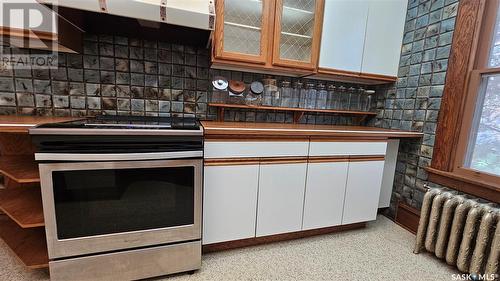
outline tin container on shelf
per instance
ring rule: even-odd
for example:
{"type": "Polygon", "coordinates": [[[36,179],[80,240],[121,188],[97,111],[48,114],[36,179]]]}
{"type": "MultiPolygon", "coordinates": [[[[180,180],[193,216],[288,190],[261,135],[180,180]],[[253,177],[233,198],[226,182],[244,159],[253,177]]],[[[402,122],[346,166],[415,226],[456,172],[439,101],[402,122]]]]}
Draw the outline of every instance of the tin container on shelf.
{"type": "Polygon", "coordinates": [[[246,104],[250,106],[258,106],[262,105],[262,96],[264,89],[264,87],[262,83],[258,81],[255,81],[250,84],[249,90],[246,95],[245,100],[246,104]]]}
{"type": "Polygon", "coordinates": [[[319,85],[318,83],[317,89],[316,108],[319,109],[325,109],[327,108],[327,104],[328,92],[327,92],[325,84],[321,83],[319,85]]]}
{"type": "Polygon", "coordinates": [[[212,82],[213,88],[211,102],[216,103],[225,103],[227,102],[228,94],[228,90],[227,90],[229,82],[228,83],[227,79],[221,76],[215,76],[212,82]]]}
{"type": "Polygon", "coordinates": [[[306,102],[305,107],[309,109],[314,109],[316,105],[316,103],[317,91],[314,83],[309,82],[309,83],[306,84],[306,102]]]}
{"type": "Polygon", "coordinates": [[[234,80],[230,80],[228,88],[229,92],[228,99],[227,97],[227,102],[233,104],[245,104],[245,88],[246,90],[245,84],[241,81],[234,80]]]}
{"type": "Polygon", "coordinates": [[[277,79],[273,79],[269,78],[267,79],[263,79],[264,90],[263,93],[262,105],[269,106],[275,106],[278,101],[278,106],[279,104],[279,93],[276,80],[277,79]]]}
{"type": "Polygon", "coordinates": [[[280,90],[281,106],[284,107],[292,107],[293,98],[292,87],[291,89],[291,84],[290,82],[285,80],[286,81],[282,81],[280,85],[280,90]]]}

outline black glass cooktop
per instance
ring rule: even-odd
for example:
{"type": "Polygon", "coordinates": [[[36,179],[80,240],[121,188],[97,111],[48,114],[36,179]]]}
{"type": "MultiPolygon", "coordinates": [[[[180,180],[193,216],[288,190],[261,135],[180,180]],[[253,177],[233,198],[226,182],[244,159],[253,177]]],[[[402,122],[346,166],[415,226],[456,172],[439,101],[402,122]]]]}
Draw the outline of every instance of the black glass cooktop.
{"type": "Polygon", "coordinates": [[[40,128],[71,128],[86,129],[84,128],[93,129],[143,129],[166,130],[172,129],[179,130],[198,130],[201,126],[195,117],[160,117],[138,116],[114,116],[104,115],[78,120],[65,122],[44,124],[37,127],[40,128]]]}

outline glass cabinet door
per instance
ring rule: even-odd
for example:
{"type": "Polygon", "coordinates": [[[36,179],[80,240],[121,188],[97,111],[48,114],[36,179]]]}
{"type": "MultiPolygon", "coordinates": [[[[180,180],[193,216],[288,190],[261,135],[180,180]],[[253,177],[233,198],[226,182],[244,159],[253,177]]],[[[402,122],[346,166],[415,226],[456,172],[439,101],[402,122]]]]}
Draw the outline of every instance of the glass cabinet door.
{"type": "Polygon", "coordinates": [[[276,17],[274,38],[275,38],[273,54],[273,65],[292,66],[308,69],[314,69],[317,61],[319,50],[319,38],[321,29],[323,0],[277,0],[276,7],[276,17]]]}
{"type": "Polygon", "coordinates": [[[259,63],[264,64],[266,60],[270,26],[271,22],[269,21],[273,6],[271,0],[219,0],[217,3],[217,20],[215,34],[215,57],[225,59],[254,63],[259,63]]]}

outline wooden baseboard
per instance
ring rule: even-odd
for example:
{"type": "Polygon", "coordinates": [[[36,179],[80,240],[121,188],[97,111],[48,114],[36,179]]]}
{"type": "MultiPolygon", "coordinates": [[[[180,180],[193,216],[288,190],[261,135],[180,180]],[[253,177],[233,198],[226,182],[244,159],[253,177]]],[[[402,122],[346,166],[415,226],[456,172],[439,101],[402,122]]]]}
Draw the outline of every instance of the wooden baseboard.
{"type": "Polygon", "coordinates": [[[362,228],[366,226],[365,222],[361,223],[357,223],[353,224],[329,227],[317,229],[294,232],[274,235],[244,239],[225,242],[203,245],[203,253],[207,253],[251,246],[272,243],[274,242],[290,240],[319,235],[337,232],[362,228]]]}
{"type": "Polygon", "coordinates": [[[417,232],[420,216],[420,212],[419,210],[408,205],[400,201],[397,206],[396,214],[395,219],[395,223],[406,229],[414,234],[418,233],[417,232]]]}

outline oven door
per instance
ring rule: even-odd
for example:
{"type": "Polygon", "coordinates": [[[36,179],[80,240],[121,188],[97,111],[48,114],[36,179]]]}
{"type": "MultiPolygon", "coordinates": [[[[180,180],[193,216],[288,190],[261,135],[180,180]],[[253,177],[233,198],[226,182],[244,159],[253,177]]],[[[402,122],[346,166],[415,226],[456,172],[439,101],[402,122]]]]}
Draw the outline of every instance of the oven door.
{"type": "Polygon", "coordinates": [[[181,159],[174,160],[95,162],[47,163],[39,164],[43,205],[49,256],[52,259],[141,247],[201,239],[201,205],[202,159],[181,159]]]}

